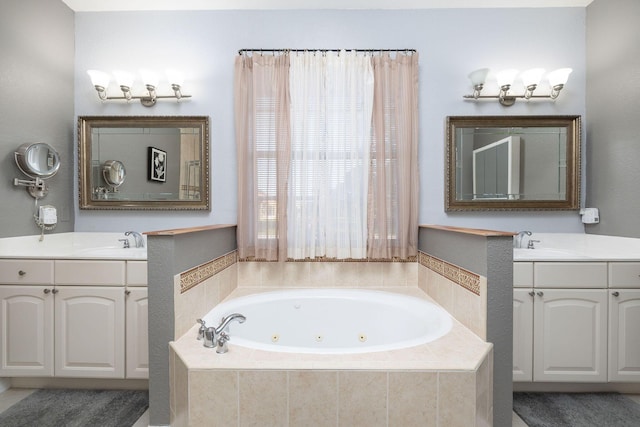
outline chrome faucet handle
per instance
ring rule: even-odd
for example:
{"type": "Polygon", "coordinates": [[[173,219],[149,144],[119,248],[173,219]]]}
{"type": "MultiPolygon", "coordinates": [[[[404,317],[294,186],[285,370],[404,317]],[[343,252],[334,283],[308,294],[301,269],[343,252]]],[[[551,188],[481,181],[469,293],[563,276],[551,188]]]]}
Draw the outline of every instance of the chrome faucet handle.
{"type": "Polygon", "coordinates": [[[535,249],[534,243],[539,243],[540,241],[541,240],[536,240],[530,239],[527,246],[527,249],[535,249]]]}
{"type": "Polygon", "coordinates": [[[123,243],[123,248],[130,248],[130,244],[129,239],[119,239],[117,240],[123,243]]]}
{"type": "Polygon", "coordinates": [[[221,332],[217,340],[217,344],[216,353],[221,354],[228,352],[228,348],[227,343],[231,338],[230,337],[227,333],[223,332],[221,332]]]}
{"type": "Polygon", "coordinates": [[[198,332],[197,339],[197,340],[201,340],[204,339],[205,335],[206,327],[205,321],[202,319],[197,319],[197,321],[200,325],[198,332]]]}

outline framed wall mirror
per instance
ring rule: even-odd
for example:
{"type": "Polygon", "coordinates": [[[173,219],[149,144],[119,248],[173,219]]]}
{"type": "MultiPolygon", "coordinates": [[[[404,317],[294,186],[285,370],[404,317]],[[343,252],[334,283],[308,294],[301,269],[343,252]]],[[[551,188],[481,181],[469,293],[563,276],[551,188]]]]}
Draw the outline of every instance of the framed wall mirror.
{"type": "Polygon", "coordinates": [[[581,121],[579,116],[449,116],[447,120],[446,150],[445,211],[494,210],[579,210],[581,121]]]}
{"type": "Polygon", "coordinates": [[[79,116],[78,122],[79,197],[81,209],[139,209],[162,210],[210,210],[209,163],[209,118],[205,116],[79,116]]]}

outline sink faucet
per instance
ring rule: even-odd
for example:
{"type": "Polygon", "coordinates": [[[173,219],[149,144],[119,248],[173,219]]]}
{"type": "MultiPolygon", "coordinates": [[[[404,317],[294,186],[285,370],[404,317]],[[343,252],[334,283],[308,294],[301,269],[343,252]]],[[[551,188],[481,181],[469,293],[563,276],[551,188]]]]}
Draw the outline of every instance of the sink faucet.
{"type": "Polygon", "coordinates": [[[133,236],[135,240],[135,247],[138,248],[143,248],[145,245],[143,236],[139,233],[135,231],[127,231],[126,233],[125,231],[125,236],[133,235],[133,236]]]}
{"type": "Polygon", "coordinates": [[[523,247],[523,243],[522,241],[525,235],[529,236],[533,235],[531,231],[528,231],[524,230],[526,231],[521,231],[516,234],[514,244],[515,242],[515,248],[521,248],[523,247]]]}

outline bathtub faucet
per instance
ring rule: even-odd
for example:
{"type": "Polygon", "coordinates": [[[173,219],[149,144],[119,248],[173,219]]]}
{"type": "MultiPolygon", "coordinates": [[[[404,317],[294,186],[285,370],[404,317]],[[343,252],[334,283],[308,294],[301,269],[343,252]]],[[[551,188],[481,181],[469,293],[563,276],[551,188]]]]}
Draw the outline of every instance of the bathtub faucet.
{"type": "Polygon", "coordinates": [[[227,316],[222,319],[220,324],[215,330],[216,335],[220,335],[223,331],[224,329],[231,321],[236,320],[240,323],[242,323],[246,320],[245,316],[239,313],[234,313],[227,316]]]}
{"type": "Polygon", "coordinates": [[[216,352],[222,354],[228,351],[227,343],[231,338],[224,330],[231,321],[236,320],[240,323],[243,323],[247,318],[243,315],[238,313],[234,313],[223,318],[220,324],[217,328],[209,327],[204,328],[204,321],[200,323],[204,329],[204,337],[203,346],[209,348],[216,347],[216,352]]]}

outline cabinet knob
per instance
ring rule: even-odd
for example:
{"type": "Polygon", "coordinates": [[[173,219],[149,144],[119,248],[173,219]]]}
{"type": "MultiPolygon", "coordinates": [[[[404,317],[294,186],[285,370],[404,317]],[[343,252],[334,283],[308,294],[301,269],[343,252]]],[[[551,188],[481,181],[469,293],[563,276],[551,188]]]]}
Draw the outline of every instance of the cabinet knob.
{"type": "Polygon", "coordinates": [[[533,297],[535,295],[534,291],[530,291],[528,294],[533,297]]]}
{"type": "Polygon", "coordinates": [[[130,295],[131,291],[129,290],[125,290],[125,295],[128,295],[126,296],[130,295]]]}
{"type": "Polygon", "coordinates": [[[58,290],[54,288],[54,290],[53,288],[51,292],[54,294],[57,294],[59,291],[58,290]]]}
{"type": "Polygon", "coordinates": [[[619,292],[618,291],[614,291],[613,293],[612,291],[612,295],[615,297],[618,297],[619,296],[619,292]]]}
{"type": "Polygon", "coordinates": [[[18,273],[20,277],[21,276],[25,276],[27,274],[26,271],[21,270],[20,269],[18,273]]]}
{"type": "Polygon", "coordinates": [[[43,290],[44,294],[48,294],[52,291],[49,289],[45,289],[43,290]]]}
{"type": "Polygon", "coordinates": [[[537,294],[540,298],[541,297],[545,294],[541,291],[538,291],[537,294]]]}

